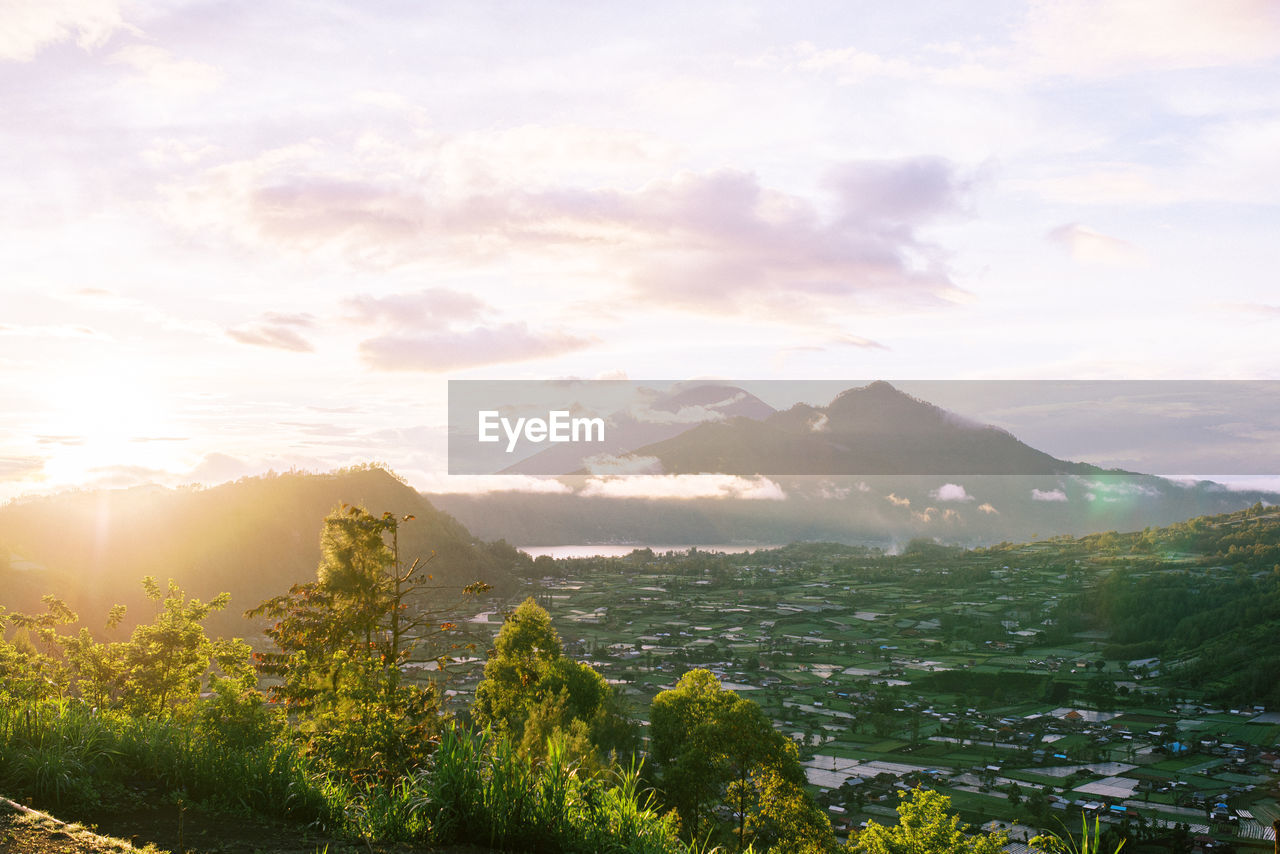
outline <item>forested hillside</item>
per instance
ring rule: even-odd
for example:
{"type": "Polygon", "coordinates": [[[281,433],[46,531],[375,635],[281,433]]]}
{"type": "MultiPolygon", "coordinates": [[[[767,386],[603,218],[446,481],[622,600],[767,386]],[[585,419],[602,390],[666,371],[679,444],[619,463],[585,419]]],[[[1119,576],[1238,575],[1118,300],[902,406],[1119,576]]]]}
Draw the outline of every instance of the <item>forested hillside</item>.
{"type": "Polygon", "coordinates": [[[1170,526],[1123,534],[1112,531],[1079,538],[1052,540],[1042,558],[1073,569],[1082,564],[1107,574],[1087,592],[1064,601],[1057,612],[1060,630],[1098,628],[1108,632],[1107,657],[1137,660],[1157,657],[1172,684],[1204,690],[1208,696],[1227,702],[1263,701],[1280,704],[1280,510],[1260,503],[1249,509],[1219,516],[1199,517],[1170,526]]]}
{"type": "Polygon", "coordinates": [[[479,542],[466,528],[393,475],[373,466],[322,474],[295,473],[248,478],[209,489],[173,490],[153,488],[75,492],[15,502],[0,508],[0,552],[9,554],[0,564],[0,604],[15,610],[36,610],[40,594],[55,592],[95,625],[110,604],[122,601],[130,612],[122,626],[127,630],[149,612],[137,580],[147,575],[174,580],[193,595],[206,599],[230,591],[231,607],[209,619],[215,633],[245,634],[241,613],[297,583],[313,579],[319,553],[321,523],[327,513],[344,503],[364,505],[373,512],[416,516],[401,529],[400,549],[405,559],[437,553],[430,570],[443,583],[459,585],[482,579],[501,591],[509,586],[511,568],[528,559],[505,544],[479,542]]]}

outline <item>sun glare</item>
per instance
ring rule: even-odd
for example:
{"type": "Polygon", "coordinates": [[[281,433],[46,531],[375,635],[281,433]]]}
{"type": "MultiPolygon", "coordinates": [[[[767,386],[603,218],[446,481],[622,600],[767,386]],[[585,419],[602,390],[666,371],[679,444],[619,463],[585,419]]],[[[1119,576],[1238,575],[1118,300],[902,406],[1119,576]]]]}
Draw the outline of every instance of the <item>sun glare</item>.
{"type": "Polygon", "coordinates": [[[156,379],[134,365],[98,366],[67,372],[45,385],[47,406],[36,437],[47,450],[46,475],[56,483],[70,485],[107,479],[120,468],[170,471],[179,465],[182,446],[171,407],[157,390],[156,379]]]}

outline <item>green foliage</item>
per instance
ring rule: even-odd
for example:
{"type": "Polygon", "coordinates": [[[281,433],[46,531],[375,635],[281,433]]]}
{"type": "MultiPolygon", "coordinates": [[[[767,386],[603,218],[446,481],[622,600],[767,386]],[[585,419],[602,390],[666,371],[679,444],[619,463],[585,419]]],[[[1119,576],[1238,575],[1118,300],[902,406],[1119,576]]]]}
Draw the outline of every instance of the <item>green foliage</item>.
{"type": "Polygon", "coordinates": [[[829,820],[798,783],[783,776],[777,769],[761,767],[752,772],[750,783],[750,800],[746,814],[745,831],[753,846],[774,854],[822,854],[835,851],[835,840],[829,820]]]}
{"type": "Polygon", "coordinates": [[[575,760],[597,768],[602,753],[632,750],[636,744],[635,731],[626,717],[620,697],[591,666],[568,659],[562,653],[562,645],[546,610],[528,598],[508,616],[494,643],[471,711],[477,722],[509,736],[527,757],[540,758],[551,740],[560,740],[575,760]]]}
{"type": "Polygon", "coordinates": [[[410,814],[428,828],[426,841],[442,845],[468,843],[503,850],[547,852],[571,851],[592,852],[602,851],[662,854],[686,850],[677,837],[673,819],[658,814],[652,794],[641,791],[639,765],[598,776],[580,774],[563,745],[554,739],[545,750],[546,759],[535,762],[518,750],[509,738],[489,730],[474,735],[452,726],[445,730],[428,772],[416,775],[413,790],[406,790],[410,814]]]}
{"type": "MultiPolygon", "coordinates": [[[[224,593],[208,603],[188,598],[172,580],[164,593],[151,576],[141,582],[149,600],[157,604],[158,613],[153,623],[137,625],[128,641],[99,642],[86,627],[74,634],[60,634],[60,627],[78,622],[78,616],[60,599],[50,594],[42,598],[47,610],[37,615],[16,614],[10,620],[39,641],[40,651],[33,642],[25,650],[0,642],[0,666],[14,676],[10,694],[31,699],[71,694],[100,709],[124,706],[139,714],[156,716],[190,709],[215,664],[229,675],[246,675],[249,648],[239,641],[211,641],[202,624],[212,612],[224,608],[230,597],[224,593]]],[[[117,605],[110,610],[106,626],[111,629],[124,617],[123,607],[117,605]]]]}
{"type": "Polygon", "coordinates": [[[1000,854],[1007,840],[1005,833],[968,835],[958,816],[950,813],[950,798],[937,792],[916,787],[911,793],[899,792],[901,802],[898,807],[899,823],[890,828],[873,821],[850,845],[851,850],[860,854],[1000,854]]]}
{"type": "Polygon", "coordinates": [[[127,706],[143,713],[159,714],[167,710],[188,705],[196,698],[215,652],[215,646],[205,634],[202,622],[211,612],[225,608],[231,596],[224,592],[208,604],[196,599],[187,600],[182,590],[171,580],[166,594],[162,593],[154,579],[148,576],[142,582],[148,598],[160,605],[160,611],[153,623],[138,626],[123,649],[124,701],[127,706]]]}
{"type": "Polygon", "coordinates": [[[95,711],[77,700],[11,701],[0,705],[0,784],[9,795],[32,797],[36,802],[57,807],[87,808],[124,797],[129,787],[140,783],[197,801],[311,822],[336,823],[337,813],[316,782],[313,770],[287,737],[278,732],[252,746],[240,738],[241,747],[233,751],[209,737],[202,725],[183,717],[140,718],[123,711],[95,711]]]}
{"type": "Polygon", "coordinates": [[[1100,819],[1096,817],[1091,829],[1086,816],[1081,815],[1082,830],[1078,841],[1064,829],[1063,834],[1054,833],[1037,835],[1028,841],[1031,847],[1040,849],[1051,854],[1101,854],[1106,849],[1110,849],[1111,854],[1117,854],[1124,847],[1126,840],[1121,839],[1112,846],[1107,844],[1106,835],[1102,832],[1100,819]]]}
{"type": "MultiPolygon", "coordinates": [[[[445,589],[433,584],[417,559],[405,567],[400,561],[398,545],[401,525],[415,518],[385,513],[378,518],[362,508],[345,505],[326,516],[321,536],[322,556],[314,583],[294,586],[289,594],[266,601],[245,616],[274,618],[266,633],[280,651],[255,654],[259,672],[280,680],[270,688],[274,697],[299,716],[314,754],[323,757],[331,769],[346,774],[357,787],[374,779],[389,790],[401,775],[425,763],[440,727],[440,705],[434,686],[405,684],[400,670],[429,641],[456,634],[457,625],[445,617],[453,609],[428,600],[428,594],[445,589]]],[[[477,583],[462,589],[463,594],[483,592],[488,586],[477,583]]],[[[442,663],[449,655],[439,649],[431,657],[442,663]]]]}
{"type": "Polygon", "coordinates": [[[738,816],[737,831],[739,846],[744,846],[753,814],[757,830],[769,835],[790,824],[825,826],[825,838],[832,833],[824,815],[819,824],[800,806],[808,800],[800,787],[804,781],[795,746],[775,729],[756,703],[723,689],[713,673],[698,668],[683,675],[675,687],[656,696],[650,710],[650,745],[663,795],[678,811],[684,831],[690,839],[703,835],[711,808],[720,801],[729,804],[738,816]],[[792,808],[784,816],[783,807],[792,808]]]}

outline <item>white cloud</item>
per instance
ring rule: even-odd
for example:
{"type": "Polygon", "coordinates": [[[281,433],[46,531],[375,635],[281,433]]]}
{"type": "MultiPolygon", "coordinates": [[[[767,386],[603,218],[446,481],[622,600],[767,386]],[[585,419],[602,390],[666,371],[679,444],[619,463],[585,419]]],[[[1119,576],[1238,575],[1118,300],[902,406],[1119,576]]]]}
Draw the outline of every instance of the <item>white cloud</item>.
{"type": "Polygon", "coordinates": [[[659,458],[642,456],[601,454],[584,458],[583,463],[587,471],[594,475],[642,475],[661,474],[663,469],[659,458]]]}
{"type": "Polygon", "coordinates": [[[1044,502],[1068,502],[1068,497],[1063,489],[1043,490],[1034,487],[1031,491],[1032,500],[1044,502]]]}
{"type": "Polygon", "coordinates": [[[911,503],[910,498],[900,497],[893,493],[888,494],[885,499],[895,506],[904,507],[910,507],[911,503]]]}
{"type": "Polygon", "coordinates": [[[436,287],[415,292],[397,293],[381,296],[362,294],[343,300],[343,306],[355,321],[362,323],[384,323],[397,328],[424,329],[439,329],[459,323],[474,322],[492,310],[484,301],[472,294],[448,288],[436,287]]]}
{"type": "Polygon", "coordinates": [[[43,471],[45,460],[39,457],[0,456],[0,481],[23,480],[34,478],[43,471]]]}
{"type": "Polygon", "coordinates": [[[1132,267],[1141,266],[1145,260],[1145,255],[1140,248],[1126,241],[1102,234],[1078,223],[1070,223],[1051,230],[1046,236],[1049,241],[1058,245],[1077,263],[1089,266],[1132,267]]]}
{"type": "Polygon", "coordinates": [[[150,44],[134,44],[123,48],[111,54],[107,59],[111,62],[124,65],[136,70],[147,83],[156,88],[170,93],[186,95],[208,93],[221,85],[224,75],[217,67],[193,60],[176,58],[166,49],[150,44]]]}
{"type": "MultiPolygon", "coordinates": [[[[922,226],[958,210],[969,186],[949,161],[934,157],[850,161],[829,172],[821,188],[834,202],[820,205],[801,195],[766,186],[755,173],[729,169],[678,173],[634,188],[564,185],[542,189],[512,177],[458,177],[442,167],[442,144],[424,153],[386,142],[378,148],[347,150],[317,140],[210,167],[166,190],[173,216],[191,230],[220,233],[244,244],[341,258],[352,265],[382,269],[414,263],[508,265],[513,257],[541,269],[588,277],[648,303],[719,316],[729,313],[816,320],[832,307],[948,304],[964,294],[951,278],[945,252],[921,236],[922,226]]],[[[851,337],[850,342],[873,347],[875,342],[851,337]]]]}
{"type": "Polygon", "coordinates": [[[542,494],[568,494],[573,491],[570,486],[554,478],[517,475],[451,475],[431,471],[413,479],[413,485],[423,493],[452,494],[480,494],[510,492],[542,494]]]}
{"type": "Polygon", "coordinates": [[[258,323],[243,327],[228,329],[226,333],[232,339],[243,344],[297,352],[313,352],[315,348],[310,342],[293,329],[283,325],[258,323]]]}
{"type": "Polygon", "coordinates": [[[593,343],[594,339],[559,331],[535,331],[522,321],[489,327],[475,327],[463,330],[443,330],[421,334],[393,333],[365,340],[359,346],[360,354],[365,363],[376,370],[440,372],[486,365],[520,362],[556,356],[585,348],[593,343]]]}
{"type": "Polygon", "coordinates": [[[20,325],[0,324],[0,336],[8,336],[38,338],[91,339],[103,341],[112,341],[112,337],[100,331],[88,326],[67,324],[29,325],[20,325]]]}
{"type": "Polygon", "coordinates": [[[998,515],[999,511],[990,503],[984,503],[976,507],[978,511],[988,515],[998,515]]]}
{"type": "Polygon", "coordinates": [[[950,483],[946,483],[930,493],[930,495],[940,501],[953,502],[967,502],[975,500],[973,496],[969,495],[966,491],[963,485],[950,483]]]}
{"type": "Polygon", "coordinates": [[[591,478],[578,494],[588,497],[647,499],[718,499],[785,500],[786,494],[776,482],[764,477],[743,477],[728,475],[634,475],[614,478],[591,478]]]}
{"type": "Polygon", "coordinates": [[[1032,4],[1021,39],[1032,55],[1033,66],[1042,72],[1089,77],[1141,71],[1251,65],[1280,55],[1280,6],[1269,0],[1044,0],[1032,4]]]}
{"type": "Polygon", "coordinates": [[[315,348],[297,329],[304,328],[313,328],[315,319],[309,314],[287,314],[276,312],[266,312],[259,321],[226,330],[226,334],[232,339],[244,344],[259,346],[296,352],[313,352],[315,348]]]}
{"type": "Polygon", "coordinates": [[[125,27],[118,0],[6,0],[0,7],[0,60],[31,61],[42,48],[73,39],[79,47],[88,50],[101,46],[118,30],[125,27]]]}

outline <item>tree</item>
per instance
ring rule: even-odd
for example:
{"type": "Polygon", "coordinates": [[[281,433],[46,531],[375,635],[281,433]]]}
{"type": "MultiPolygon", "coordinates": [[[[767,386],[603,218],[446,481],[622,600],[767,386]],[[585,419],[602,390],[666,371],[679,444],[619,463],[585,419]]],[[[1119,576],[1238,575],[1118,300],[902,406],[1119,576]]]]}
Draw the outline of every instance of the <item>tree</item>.
{"type": "Polygon", "coordinates": [[[483,679],[477,688],[472,712],[478,722],[509,736],[527,757],[543,758],[549,739],[558,735],[564,736],[570,756],[594,767],[601,752],[635,749],[635,733],[622,708],[621,697],[590,665],[573,661],[563,655],[563,646],[547,611],[529,597],[507,617],[486,662],[483,679]]]}
{"type": "Polygon", "coordinates": [[[345,505],[326,516],[321,536],[322,555],[315,582],[294,586],[288,594],[270,599],[245,614],[249,617],[269,617],[276,621],[264,630],[280,651],[254,654],[259,672],[279,680],[270,691],[302,720],[315,752],[356,779],[375,778],[388,785],[403,772],[424,762],[440,723],[440,704],[434,685],[407,685],[402,680],[402,667],[412,660],[424,661],[422,653],[429,641],[444,642],[424,655],[442,665],[449,661],[459,626],[448,618],[458,603],[439,604],[428,597],[444,589],[470,596],[490,589],[480,581],[459,589],[432,584],[433,578],[423,571],[424,560],[414,559],[407,567],[401,562],[398,547],[399,526],[415,518],[386,513],[377,518],[363,508],[345,505]]]}
{"type": "Polygon", "coordinates": [[[799,784],[781,774],[777,768],[759,768],[752,775],[751,783],[753,803],[746,820],[745,829],[753,844],[773,854],[828,854],[837,848],[830,821],[799,784]]]}
{"type": "MultiPolygon", "coordinates": [[[[171,579],[165,592],[150,575],[141,581],[148,598],[159,605],[155,621],[137,626],[128,641],[100,642],[85,628],[72,635],[61,634],[58,627],[76,623],[80,618],[60,598],[45,595],[46,612],[36,615],[14,615],[13,622],[38,638],[49,653],[28,656],[28,665],[45,674],[46,679],[60,690],[67,691],[100,708],[122,705],[138,715],[159,716],[193,705],[215,666],[236,679],[247,672],[249,649],[242,641],[210,640],[202,623],[213,612],[225,608],[231,597],[225,592],[207,603],[187,596],[171,579]]],[[[124,618],[125,608],[117,604],[110,609],[105,627],[112,629],[124,618]]]]}
{"type": "Polygon", "coordinates": [[[704,668],[686,672],[674,688],[657,694],[650,709],[650,746],[661,789],[680,815],[683,828],[689,838],[699,837],[711,807],[718,802],[727,802],[736,814],[738,843],[745,846],[748,821],[752,805],[761,803],[758,787],[773,773],[781,780],[799,786],[805,782],[794,745],[776,730],[757,704],[722,688],[715,676],[704,668]]]}
{"type": "Polygon", "coordinates": [[[160,604],[160,610],[154,623],[137,626],[124,650],[123,660],[125,675],[123,694],[126,705],[137,711],[159,714],[167,709],[191,703],[198,697],[203,679],[216,651],[229,663],[235,659],[235,650],[224,642],[216,644],[207,637],[202,622],[211,612],[225,608],[230,599],[230,593],[223,593],[207,604],[195,599],[187,600],[182,590],[170,579],[167,593],[162,593],[154,578],[146,577],[142,582],[148,598],[160,604]]]}
{"type": "Polygon", "coordinates": [[[899,823],[893,827],[886,827],[874,821],[851,843],[851,850],[863,854],[1000,854],[1007,839],[1005,833],[967,835],[967,826],[962,825],[958,816],[949,813],[950,798],[937,792],[917,787],[909,793],[899,792],[902,802],[898,805],[899,823]]]}

